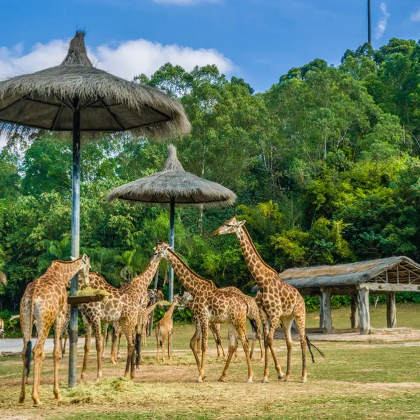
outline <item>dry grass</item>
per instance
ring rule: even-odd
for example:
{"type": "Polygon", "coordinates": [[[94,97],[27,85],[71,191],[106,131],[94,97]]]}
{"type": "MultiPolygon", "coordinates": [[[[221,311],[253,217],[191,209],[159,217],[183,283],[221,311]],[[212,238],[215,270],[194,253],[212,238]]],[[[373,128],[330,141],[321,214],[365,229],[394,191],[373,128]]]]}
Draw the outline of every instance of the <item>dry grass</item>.
{"type": "MultiPolygon", "coordinates": [[[[295,342],[293,354],[293,378],[288,384],[277,380],[271,368],[271,383],[261,384],[263,365],[260,361],[253,362],[255,383],[246,385],[246,364],[241,351],[238,360],[233,361],[226,383],[216,382],[223,368],[223,361],[216,359],[214,345],[211,339],[206,382],[202,384],[196,384],[197,372],[194,360],[188,347],[193,328],[188,326],[175,326],[174,343],[174,357],[163,365],[155,361],[155,337],[148,338],[148,346],[144,349],[145,361],[133,382],[122,378],[125,363],[121,362],[115,366],[108,363],[109,347],[104,364],[104,378],[99,384],[95,384],[95,353],[91,353],[87,382],[69,391],[62,382],[62,403],[53,402],[52,385],[52,361],[50,355],[46,357],[41,398],[44,404],[41,408],[33,408],[29,397],[23,408],[16,405],[19,390],[20,362],[18,358],[0,358],[0,418],[39,418],[72,419],[84,418],[95,419],[122,419],[127,420],[149,418],[243,418],[250,417],[300,419],[336,418],[345,419],[384,418],[420,418],[420,343],[382,344],[320,343],[327,356],[325,361],[319,358],[316,363],[309,365],[308,384],[299,384],[300,356],[299,346],[295,342]]],[[[283,341],[276,341],[275,345],[281,362],[285,362],[285,349],[283,341]]],[[[60,375],[64,381],[66,374],[67,357],[61,364],[60,375]]],[[[404,308],[400,312],[411,312],[412,307],[404,308]]]]}

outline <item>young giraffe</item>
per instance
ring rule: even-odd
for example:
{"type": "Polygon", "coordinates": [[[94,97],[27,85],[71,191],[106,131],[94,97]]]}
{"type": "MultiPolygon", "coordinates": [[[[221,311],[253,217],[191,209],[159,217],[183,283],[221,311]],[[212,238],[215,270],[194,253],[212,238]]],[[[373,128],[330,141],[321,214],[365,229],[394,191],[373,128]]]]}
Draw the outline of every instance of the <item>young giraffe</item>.
{"type": "Polygon", "coordinates": [[[173,331],[173,321],[172,316],[175,308],[180,302],[182,298],[181,296],[177,296],[173,301],[171,305],[164,315],[157,324],[155,330],[157,345],[157,361],[159,364],[159,348],[161,348],[162,358],[162,362],[165,363],[165,344],[167,338],[168,340],[168,358],[170,359],[172,355],[171,352],[171,346],[173,331]]]}
{"type": "Polygon", "coordinates": [[[239,240],[247,266],[259,287],[260,294],[258,300],[264,327],[265,359],[265,365],[263,383],[268,382],[269,370],[269,349],[272,355],[279,379],[289,380],[291,373],[291,352],[292,348],[291,327],[293,320],[295,319],[300,337],[302,356],[302,371],[301,382],[307,382],[306,357],[307,338],[305,331],[305,303],[298,290],[286,283],[282,282],[278,273],[264,262],[257,251],[245,226],[245,221],[238,221],[233,217],[222,225],[214,234],[215,236],[225,234],[236,234],[239,240]],[[279,322],[281,322],[287,345],[287,366],[286,375],[282,371],[273,348],[273,336],[279,322]]]}
{"type": "Polygon", "coordinates": [[[198,382],[202,382],[205,377],[205,365],[208,337],[208,330],[209,322],[218,323],[227,323],[229,327],[229,351],[225,367],[219,381],[224,381],[234,352],[237,347],[237,336],[239,336],[243,346],[246,357],[248,368],[248,378],[247,382],[251,383],[253,375],[249,353],[249,345],[246,333],[247,304],[242,298],[235,293],[229,291],[217,289],[213,282],[205,279],[192,272],[189,268],[171,248],[169,244],[163,242],[156,247],[152,262],[163,258],[167,259],[173,268],[175,273],[185,288],[193,297],[193,308],[196,331],[190,342],[190,347],[193,352],[199,372],[198,382]],[[196,346],[197,338],[201,334],[202,348],[201,363],[198,357],[196,346]]]}
{"type": "Polygon", "coordinates": [[[139,302],[143,301],[147,295],[147,288],[152,280],[158,266],[159,262],[149,264],[144,272],[133,279],[129,286],[122,290],[116,288],[108,284],[103,277],[97,274],[90,276],[91,286],[105,289],[109,294],[103,301],[80,305],[80,310],[84,319],[86,331],[84,360],[82,371],[82,379],[84,379],[87,365],[91,333],[93,326],[95,332],[97,355],[97,380],[102,379],[102,344],[101,321],[111,323],[118,321],[127,339],[127,359],[125,373],[125,378],[130,374],[131,380],[135,377],[134,362],[135,328],[137,324],[139,307],[139,302]]]}
{"type": "Polygon", "coordinates": [[[33,282],[33,286],[28,286],[20,305],[20,320],[23,339],[23,349],[22,353],[23,367],[21,391],[18,403],[23,404],[25,399],[25,385],[29,372],[32,346],[31,335],[34,318],[37,322],[38,337],[33,350],[34,360],[34,378],[32,396],[35,406],[40,405],[39,392],[42,363],[45,357],[44,345],[52,326],[55,322],[53,359],[54,363],[54,393],[55,399],[60,400],[60,396],[58,384],[58,363],[60,356],[59,342],[62,325],[64,321],[64,313],[67,309],[67,293],[66,289],[70,287],[71,280],[79,271],[84,284],[88,285],[90,262],[88,256],[84,256],[69,262],[55,260],[42,276],[33,282]]]}

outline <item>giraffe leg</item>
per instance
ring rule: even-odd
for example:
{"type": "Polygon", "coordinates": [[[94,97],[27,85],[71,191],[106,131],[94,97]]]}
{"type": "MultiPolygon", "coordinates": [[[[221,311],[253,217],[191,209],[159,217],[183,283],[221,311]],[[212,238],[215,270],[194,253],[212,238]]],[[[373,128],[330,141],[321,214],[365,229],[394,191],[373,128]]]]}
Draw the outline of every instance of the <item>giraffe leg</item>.
{"type": "Polygon", "coordinates": [[[34,357],[34,381],[33,385],[32,398],[35,406],[39,406],[41,404],[39,396],[40,384],[41,373],[42,367],[42,363],[45,358],[45,354],[44,347],[51,325],[46,325],[39,321],[38,330],[38,337],[33,351],[34,357]]]}
{"type": "Polygon", "coordinates": [[[217,335],[216,328],[215,324],[211,323],[210,322],[209,327],[213,335],[214,340],[216,345],[217,354],[217,358],[221,357],[220,356],[219,343],[217,335]]]}
{"type": "Polygon", "coordinates": [[[168,357],[170,360],[172,356],[171,352],[172,336],[173,332],[171,332],[173,331],[169,332],[168,337],[168,357]]]}
{"type": "Polygon", "coordinates": [[[271,352],[277,373],[278,375],[278,379],[283,379],[284,375],[281,370],[281,366],[278,362],[273,346],[273,340],[275,329],[279,321],[278,319],[271,320],[267,319],[263,321],[264,325],[264,334],[265,356],[265,360],[264,375],[262,381],[264,383],[268,382],[269,372],[269,351],[271,352]]]}
{"type": "Polygon", "coordinates": [[[64,337],[64,343],[62,347],[62,354],[64,357],[66,350],[66,344],[68,336],[67,333],[64,337]]]}
{"type": "Polygon", "coordinates": [[[198,341],[201,334],[200,325],[199,321],[195,318],[195,325],[196,329],[194,334],[190,341],[190,347],[193,353],[194,357],[195,358],[198,370],[200,370],[200,361],[198,355],[198,351],[199,351],[197,347],[198,341]]]}
{"type": "Polygon", "coordinates": [[[30,325],[30,300],[25,299],[25,300],[22,299],[20,310],[20,321],[22,333],[23,341],[23,346],[22,357],[23,367],[21,387],[21,391],[19,399],[19,404],[23,404],[25,400],[25,386],[27,382],[29,375],[31,353],[32,343],[28,350],[28,345],[31,340],[31,332],[32,328],[30,325]]]}
{"type": "Polygon", "coordinates": [[[88,362],[88,356],[90,351],[91,341],[92,327],[92,323],[83,317],[84,321],[85,329],[85,337],[84,350],[83,367],[82,365],[81,379],[84,380],[88,362]]]}
{"type": "Polygon", "coordinates": [[[162,362],[165,363],[165,352],[166,338],[166,334],[163,334],[162,339],[161,351],[162,353],[162,362]]]}
{"type": "Polygon", "coordinates": [[[157,361],[159,364],[159,351],[160,343],[160,339],[159,334],[160,336],[159,330],[160,330],[158,325],[155,330],[156,339],[157,345],[157,361]]]}
{"type": "Polygon", "coordinates": [[[105,348],[107,346],[108,342],[108,335],[109,323],[104,323],[103,343],[102,348],[102,353],[101,357],[104,358],[105,348]]]}
{"type": "Polygon", "coordinates": [[[224,382],[225,378],[227,374],[230,363],[234,353],[238,345],[238,343],[235,329],[233,325],[234,324],[229,323],[228,328],[228,335],[229,341],[228,354],[224,369],[220,378],[219,379],[220,382],[224,382]]]}
{"type": "Polygon", "coordinates": [[[117,364],[117,352],[116,348],[117,344],[117,334],[116,330],[117,326],[115,322],[112,327],[112,336],[111,355],[111,363],[116,364],[117,364]]]}
{"type": "Polygon", "coordinates": [[[205,375],[205,369],[206,353],[208,342],[208,323],[204,322],[201,325],[202,352],[201,360],[201,364],[199,374],[198,382],[202,383],[206,376],[205,375]]]}
{"type": "Polygon", "coordinates": [[[118,335],[118,339],[117,356],[117,360],[121,358],[120,347],[122,334],[121,330],[118,335]]]}
{"type": "Polygon", "coordinates": [[[97,359],[97,382],[101,380],[102,378],[102,342],[101,323],[100,318],[96,318],[98,319],[95,319],[92,325],[94,330],[95,336],[96,345],[97,359]]]}
{"type": "Polygon", "coordinates": [[[302,356],[302,371],[301,382],[303,383],[307,382],[306,356],[307,343],[305,327],[305,319],[306,317],[304,312],[303,315],[299,315],[295,318],[298,331],[300,335],[301,348],[302,356]]]}
{"type": "Polygon", "coordinates": [[[240,323],[236,326],[236,330],[242,343],[242,344],[245,354],[247,362],[248,372],[248,376],[247,383],[252,383],[253,381],[253,376],[251,360],[249,348],[249,343],[245,328],[246,324],[246,319],[241,323],[240,323]]]}
{"type": "MultiPolygon", "coordinates": [[[[54,365],[54,388],[53,390],[54,394],[54,398],[59,401],[61,400],[59,389],[59,372],[58,365],[61,353],[61,333],[63,325],[65,321],[65,312],[63,311],[57,318],[55,322],[54,335],[53,363],[54,365]]],[[[68,309],[66,304],[65,311],[68,309]]]]}
{"type": "Polygon", "coordinates": [[[284,378],[285,382],[289,380],[291,376],[291,361],[292,345],[291,328],[293,320],[293,318],[283,318],[282,321],[282,328],[284,333],[287,349],[287,363],[286,374],[284,378]]]}

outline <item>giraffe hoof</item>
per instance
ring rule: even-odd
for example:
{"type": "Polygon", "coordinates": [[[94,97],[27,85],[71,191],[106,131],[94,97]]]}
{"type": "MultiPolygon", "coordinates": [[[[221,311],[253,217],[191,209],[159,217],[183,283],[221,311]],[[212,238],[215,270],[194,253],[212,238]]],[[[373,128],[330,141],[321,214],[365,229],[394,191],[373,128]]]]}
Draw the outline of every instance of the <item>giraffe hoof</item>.
{"type": "Polygon", "coordinates": [[[34,407],[40,407],[42,405],[41,401],[37,400],[39,401],[35,401],[33,404],[34,407]]]}
{"type": "Polygon", "coordinates": [[[307,379],[306,378],[302,378],[300,382],[302,383],[306,383],[307,381],[307,379]]]}
{"type": "Polygon", "coordinates": [[[198,378],[197,382],[199,383],[203,383],[203,379],[202,378],[198,378]]]}
{"type": "Polygon", "coordinates": [[[281,372],[278,376],[278,379],[281,380],[285,380],[286,375],[282,373],[281,372]]]}
{"type": "Polygon", "coordinates": [[[247,381],[247,383],[253,383],[252,377],[251,379],[250,377],[247,381]]]}
{"type": "Polygon", "coordinates": [[[225,382],[225,378],[224,377],[220,377],[218,381],[221,382],[225,382]]]}
{"type": "Polygon", "coordinates": [[[269,382],[268,378],[264,378],[260,381],[263,383],[268,383],[269,382]]]}
{"type": "Polygon", "coordinates": [[[287,376],[287,375],[282,378],[282,379],[284,382],[288,382],[290,380],[290,376],[287,376]]]}

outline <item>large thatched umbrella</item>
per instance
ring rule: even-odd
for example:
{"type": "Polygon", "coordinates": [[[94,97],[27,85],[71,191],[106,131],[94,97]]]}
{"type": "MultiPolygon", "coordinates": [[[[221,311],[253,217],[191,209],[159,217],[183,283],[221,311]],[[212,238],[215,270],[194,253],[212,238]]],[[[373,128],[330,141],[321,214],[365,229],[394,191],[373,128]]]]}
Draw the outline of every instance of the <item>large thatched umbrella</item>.
{"type": "MultiPolygon", "coordinates": [[[[67,56],[60,65],[31,74],[13,77],[0,83],[0,134],[24,133],[36,129],[42,129],[52,131],[73,131],[72,216],[71,226],[72,236],[72,256],[79,257],[80,177],[81,131],[98,132],[116,132],[130,130],[133,134],[148,137],[166,137],[189,132],[190,126],[181,105],[160,91],[125,80],[93,67],[87,55],[84,39],[85,33],[79,30],[71,41],[67,56]]],[[[77,326],[78,311],[75,305],[72,309],[70,327],[70,350],[69,387],[74,386],[76,380],[77,326]]],[[[72,280],[71,293],[74,296],[79,284],[76,277],[72,280]]]]}
{"type": "MultiPolygon", "coordinates": [[[[171,144],[168,148],[169,154],[162,171],[137,180],[116,188],[108,196],[108,200],[120,199],[145,203],[170,204],[170,245],[174,248],[174,234],[175,204],[193,205],[194,206],[201,205],[206,207],[227,206],[232,205],[236,199],[236,195],[230,190],[217,183],[203,179],[191,173],[186,172],[183,168],[177,157],[175,147],[171,144]]],[[[173,297],[173,271],[170,267],[169,278],[169,300],[172,301],[173,297]]]]}

